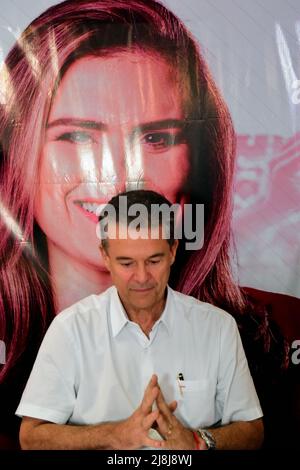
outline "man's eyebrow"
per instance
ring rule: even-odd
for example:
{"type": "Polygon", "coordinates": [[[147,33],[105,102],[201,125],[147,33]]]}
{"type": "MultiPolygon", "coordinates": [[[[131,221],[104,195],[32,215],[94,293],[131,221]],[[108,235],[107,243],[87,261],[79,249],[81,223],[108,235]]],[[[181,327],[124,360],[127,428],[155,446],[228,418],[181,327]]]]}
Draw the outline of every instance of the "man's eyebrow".
{"type": "MultiPolygon", "coordinates": [[[[133,259],[134,258],[123,256],[120,256],[116,257],[116,260],[119,261],[132,261],[133,259]]],[[[153,259],[151,258],[161,257],[165,256],[165,253],[163,252],[160,252],[153,254],[148,258],[146,259],[153,259]]]]}
{"type": "Polygon", "coordinates": [[[87,129],[92,129],[100,131],[106,130],[107,126],[103,123],[99,121],[81,119],[73,118],[60,118],[48,123],[47,128],[49,128],[61,126],[68,126],[79,127],[87,129]]]}
{"type": "Polygon", "coordinates": [[[165,253],[163,252],[159,252],[157,253],[156,253],[150,256],[148,259],[159,257],[161,257],[165,256],[165,253]]]}

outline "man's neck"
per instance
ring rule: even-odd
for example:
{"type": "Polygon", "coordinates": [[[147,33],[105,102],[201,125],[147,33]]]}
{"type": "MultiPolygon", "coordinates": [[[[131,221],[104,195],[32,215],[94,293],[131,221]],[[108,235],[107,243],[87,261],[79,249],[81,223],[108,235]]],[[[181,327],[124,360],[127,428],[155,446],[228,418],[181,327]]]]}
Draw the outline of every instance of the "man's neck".
{"type": "Polygon", "coordinates": [[[131,306],[127,305],[126,302],[121,301],[129,319],[130,320],[138,324],[146,336],[148,337],[155,323],[161,316],[164,310],[166,302],[166,294],[162,300],[153,306],[147,309],[136,309],[131,306]]]}
{"type": "Polygon", "coordinates": [[[63,252],[53,244],[48,244],[49,258],[49,262],[52,284],[54,292],[56,311],[58,313],[76,302],[89,295],[94,294],[99,294],[112,285],[110,274],[106,271],[103,271],[92,266],[81,262],[63,252]]]}

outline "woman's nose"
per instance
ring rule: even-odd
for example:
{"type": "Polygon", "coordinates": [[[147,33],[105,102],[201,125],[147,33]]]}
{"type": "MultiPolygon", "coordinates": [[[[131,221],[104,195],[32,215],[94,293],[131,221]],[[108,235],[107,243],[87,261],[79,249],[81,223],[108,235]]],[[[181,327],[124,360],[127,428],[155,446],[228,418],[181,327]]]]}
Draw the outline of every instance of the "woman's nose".
{"type": "Polygon", "coordinates": [[[103,154],[101,168],[101,181],[109,185],[113,184],[118,192],[139,189],[145,189],[146,187],[144,164],[142,151],[139,145],[133,145],[129,142],[124,133],[120,132],[110,134],[103,137],[103,154]]]}
{"type": "Polygon", "coordinates": [[[103,138],[102,150],[101,169],[101,180],[103,184],[107,184],[109,186],[113,185],[118,192],[125,191],[126,187],[126,163],[125,165],[126,157],[126,153],[125,149],[124,140],[121,136],[112,135],[110,136],[104,135],[103,138]]]}
{"type": "Polygon", "coordinates": [[[125,153],[126,167],[126,191],[133,190],[142,189],[146,189],[145,172],[143,155],[141,147],[138,142],[134,145],[127,144],[125,153]]]}

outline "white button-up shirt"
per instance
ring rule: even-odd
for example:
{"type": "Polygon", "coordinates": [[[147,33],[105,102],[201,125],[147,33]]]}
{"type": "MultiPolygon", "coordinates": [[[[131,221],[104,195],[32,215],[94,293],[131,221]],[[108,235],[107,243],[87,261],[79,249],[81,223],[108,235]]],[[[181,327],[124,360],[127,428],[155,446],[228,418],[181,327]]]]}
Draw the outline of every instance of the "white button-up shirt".
{"type": "Polygon", "coordinates": [[[223,424],[239,420],[251,420],[261,417],[262,413],[249,370],[235,321],[229,314],[213,306],[177,292],[168,287],[166,305],[161,316],[154,325],[148,338],[137,324],[128,319],[115,287],[111,287],[100,295],[92,295],[65,310],[56,317],[47,331],[17,411],[17,415],[34,417],[56,423],[67,423],[81,425],[121,420],[130,416],[139,405],[152,374],[157,374],[159,383],[166,401],[178,400],[178,406],[175,414],[184,425],[189,428],[208,427],[219,421],[223,424]],[[183,375],[183,380],[178,380],[179,373],[183,375]]]}

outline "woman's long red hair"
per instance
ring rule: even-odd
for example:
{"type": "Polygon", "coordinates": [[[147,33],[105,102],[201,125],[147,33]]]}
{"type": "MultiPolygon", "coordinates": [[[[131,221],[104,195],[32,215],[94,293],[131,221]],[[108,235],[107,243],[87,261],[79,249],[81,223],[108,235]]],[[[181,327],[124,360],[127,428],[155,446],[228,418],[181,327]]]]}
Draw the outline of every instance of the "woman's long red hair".
{"type": "Polygon", "coordinates": [[[1,281],[0,286],[0,337],[7,345],[7,363],[2,367],[0,379],[5,377],[31,341],[33,329],[37,331],[37,342],[39,342],[55,313],[55,304],[47,262],[47,252],[41,249],[42,236],[34,220],[34,199],[38,176],[39,158],[52,98],[63,74],[73,61],[84,55],[95,55],[113,48],[126,49],[132,47],[146,48],[164,56],[171,66],[178,69],[189,91],[187,127],[191,145],[191,172],[183,190],[188,196],[191,203],[205,203],[205,239],[203,248],[197,252],[182,252],[175,267],[172,283],[178,290],[227,309],[232,314],[241,314],[245,307],[244,297],[232,279],[229,258],[232,185],[235,155],[235,137],[229,112],[193,39],[179,20],[161,4],[152,0],[68,0],[50,8],[31,23],[7,57],[1,75],[4,91],[0,113],[0,139],[1,143],[0,232],[1,281]]]}

